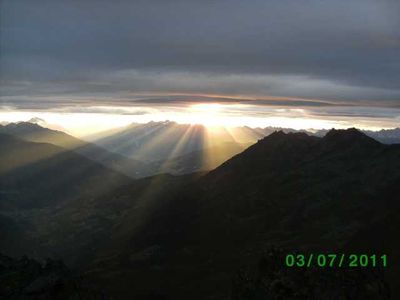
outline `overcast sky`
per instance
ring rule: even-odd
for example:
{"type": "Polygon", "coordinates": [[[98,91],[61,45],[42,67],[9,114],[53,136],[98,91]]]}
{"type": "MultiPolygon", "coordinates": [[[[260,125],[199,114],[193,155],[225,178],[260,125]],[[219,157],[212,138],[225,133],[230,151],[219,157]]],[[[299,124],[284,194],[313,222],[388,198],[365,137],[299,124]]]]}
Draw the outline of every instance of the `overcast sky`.
{"type": "Polygon", "coordinates": [[[179,108],[190,103],[217,102],[253,105],[252,113],[262,112],[266,107],[300,107],[319,114],[342,117],[349,114],[365,118],[385,118],[385,122],[400,123],[400,0],[275,0],[228,0],[146,0],[140,1],[64,0],[36,1],[0,0],[1,22],[0,49],[1,103],[3,111],[49,111],[54,110],[73,111],[78,106],[89,113],[99,106],[135,106],[135,113],[162,106],[179,108]]]}

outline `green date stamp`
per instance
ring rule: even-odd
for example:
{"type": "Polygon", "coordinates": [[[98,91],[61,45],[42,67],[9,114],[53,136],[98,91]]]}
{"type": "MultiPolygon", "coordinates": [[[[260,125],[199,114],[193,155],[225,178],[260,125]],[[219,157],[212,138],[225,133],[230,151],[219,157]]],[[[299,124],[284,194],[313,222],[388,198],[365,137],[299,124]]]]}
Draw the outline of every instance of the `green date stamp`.
{"type": "Polygon", "coordinates": [[[377,254],[335,254],[337,253],[324,254],[320,253],[320,254],[311,253],[309,254],[286,254],[284,263],[287,268],[302,268],[317,267],[324,268],[343,267],[354,268],[381,267],[386,268],[388,265],[388,258],[386,254],[379,255],[377,254]]]}

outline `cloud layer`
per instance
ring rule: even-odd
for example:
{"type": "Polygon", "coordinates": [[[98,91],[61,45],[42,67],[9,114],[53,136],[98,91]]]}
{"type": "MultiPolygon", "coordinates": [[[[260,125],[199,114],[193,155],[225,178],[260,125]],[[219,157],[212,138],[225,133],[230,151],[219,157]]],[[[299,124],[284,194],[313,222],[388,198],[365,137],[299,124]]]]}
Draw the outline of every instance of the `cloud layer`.
{"type": "Polygon", "coordinates": [[[400,105],[400,2],[395,0],[303,1],[276,0],[224,1],[162,0],[144,1],[84,1],[2,0],[1,4],[0,67],[2,105],[16,109],[61,107],[114,105],[177,105],[184,102],[216,101],[211,95],[219,95],[219,102],[246,103],[250,100],[256,105],[377,107],[398,109],[400,105]]]}

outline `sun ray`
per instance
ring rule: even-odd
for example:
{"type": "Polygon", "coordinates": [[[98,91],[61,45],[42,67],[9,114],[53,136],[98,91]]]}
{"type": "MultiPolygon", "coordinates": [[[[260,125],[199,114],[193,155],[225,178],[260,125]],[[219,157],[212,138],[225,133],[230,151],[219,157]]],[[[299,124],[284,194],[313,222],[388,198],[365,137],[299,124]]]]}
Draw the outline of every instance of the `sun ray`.
{"type": "MultiPolygon", "coordinates": [[[[202,139],[204,135],[198,132],[204,131],[204,127],[199,125],[192,125],[191,123],[188,127],[176,144],[176,145],[168,156],[160,166],[159,171],[171,171],[169,167],[174,159],[180,156],[185,154],[184,148],[190,148],[192,141],[199,143],[200,150],[204,142],[202,139]]],[[[193,160],[193,164],[196,164],[197,162],[193,160]]],[[[193,149],[196,151],[197,149],[193,149]]]]}

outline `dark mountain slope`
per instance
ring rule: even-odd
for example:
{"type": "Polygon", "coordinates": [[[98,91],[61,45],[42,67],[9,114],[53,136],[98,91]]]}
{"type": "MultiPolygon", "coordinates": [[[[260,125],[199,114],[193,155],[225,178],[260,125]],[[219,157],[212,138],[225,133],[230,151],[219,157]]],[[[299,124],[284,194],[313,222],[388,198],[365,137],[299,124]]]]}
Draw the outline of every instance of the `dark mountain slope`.
{"type": "MultiPolygon", "coordinates": [[[[285,251],[312,251],[335,252],[359,250],[364,252],[374,248],[375,235],[386,238],[379,251],[396,254],[397,223],[391,216],[400,209],[398,198],[400,182],[400,148],[396,145],[383,145],[367,137],[355,129],[332,131],[323,138],[312,137],[302,133],[289,133],[277,132],[265,138],[204,176],[159,176],[134,181],[92,197],[86,195],[57,208],[25,211],[21,214],[5,214],[24,232],[30,227],[29,234],[37,244],[32,243],[32,248],[44,250],[40,253],[55,253],[78,263],[85,276],[105,287],[116,299],[230,299],[232,280],[240,267],[256,265],[272,243],[285,251]]],[[[399,285],[397,268],[388,268],[386,275],[392,287],[399,285]]],[[[347,278],[343,273],[339,282],[328,287],[334,300],[334,292],[347,278]]],[[[357,275],[353,281],[369,285],[370,279],[364,280],[357,275]]],[[[317,280],[318,275],[300,278],[317,280]]],[[[293,283],[302,283],[295,275],[293,283]]],[[[241,290],[246,281],[237,284],[241,290]]],[[[374,289],[382,286],[380,280],[374,289]]]]}
{"type": "Polygon", "coordinates": [[[26,122],[19,122],[17,123],[10,123],[4,126],[0,127],[0,132],[4,133],[18,137],[18,138],[34,142],[50,143],[64,148],[78,146],[84,143],[84,142],[61,131],[54,130],[46,128],[34,123],[26,122]]]}
{"type": "Polygon", "coordinates": [[[33,123],[25,122],[20,122],[18,123],[11,123],[5,126],[0,126],[0,133],[4,133],[12,135],[24,140],[35,142],[52,144],[73,151],[119,172],[121,172],[132,177],[141,177],[149,175],[152,171],[142,162],[128,158],[119,154],[111,152],[94,144],[86,142],[60,131],[45,128],[33,123]]]}
{"type": "MultiPolygon", "coordinates": [[[[206,190],[205,200],[202,200],[207,210],[212,208],[220,214],[215,221],[219,223],[237,218],[237,223],[242,218],[263,219],[265,223],[280,221],[280,224],[290,228],[292,223],[299,229],[310,224],[309,233],[318,229],[317,223],[322,223],[319,238],[324,235],[323,230],[330,224],[334,227],[343,221],[343,226],[350,226],[346,231],[351,233],[351,226],[360,226],[359,222],[368,221],[367,213],[373,213],[375,208],[382,205],[377,193],[399,183],[399,171],[400,165],[399,152],[391,146],[384,146],[354,129],[333,131],[321,139],[297,133],[291,134],[275,133],[260,142],[208,174],[204,179],[203,184],[206,190]],[[317,219],[310,218],[314,215],[317,219]]],[[[334,240],[340,244],[339,239],[334,240]]]]}
{"type": "Polygon", "coordinates": [[[126,219],[129,234],[133,234],[146,221],[154,206],[163,203],[163,196],[187,181],[189,177],[176,177],[165,175],[134,181],[101,165],[75,153],[50,144],[27,142],[8,135],[0,134],[0,230],[2,238],[0,242],[0,251],[12,256],[28,254],[37,259],[48,257],[61,258],[75,267],[82,266],[93,258],[97,249],[102,245],[107,248],[115,228],[125,223],[124,215],[130,212],[135,216],[134,220],[126,219]]]}
{"type": "Polygon", "coordinates": [[[38,208],[50,205],[54,206],[73,197],[93,196],[116,187],[129,181],[128,177],[115,172],[97,163],[71,151],[49,144],[24,141],[8,135],[0,134],[0,161],[1,191],[1,209],[32,208],[38,208]]]}
{"type": "Polygon", "coordinates": [[[44,265],[39,262],[25,257],[19,259],[15,259],[0,254],[0,298],[12,300],[23,299],[110,299],[97,288],[92,285],[85,282],[78,276],[74,274],[64,265],[62,261],[56,261],[48,259],[44,265]]]}
{"type": "Polygon", "coordinates": [[[251,177],[271,175],[274,171],[285,172],[301,161],[308,152],[317,142],[318,138],[311,137],[303,133],[292,133],[286,134],[281,131],[272,134],[266,138],[260,140],[245,151],[234,157],[215,170],[210,172],[207,176],[210,180],[217,181],[222,180],[219,184],[226,180],[237,180],[241,181],[251,177]]]}
{"type": "MultiPolygon", "coordinates": [[[[96,271],[90,272],[93,277],[119,272],[118,279],[108,276],[105,282],[119,282],[115,286],[109,285],[110,289],[121,293],[158,291],[176,299],[203,299],[208,298],[225,299],[230,292],[232,275],[240,266],[254,263],[272,243],[290,251],[324,251],[328,252],[343,251],[356,235],[369,227],[384,221],[389,212],[399,210],[398,193],[392,193],[400,183],[400,149],[395,146],[382,145],[354,129],[332,131],[324,138],[311,137],[301,133],[288,133],[276,132],[231,159],[190,186],[164,196],[163,204],[155,208],[142,229],[131,235],[119,236],[116,250],[118,262],[108,254],[102,255],[103,268],[96,264],[96,271]],[[137,285],[128,284],[136,281],[137,285]]],[[[391,285],[397,285],[399,277],[390,276],[391,285]]],[[[393,253],[392,242],[388,242],[388,252],[393,253]]],[[[133,219],[135,215],[132,210],[126,217],[133,219]]],[[[394,240],[397,236],[389,235],[388,239],[394,240]]],[[[123,226],[117,230],[126,231],[123,226]]]]}
{"type": "MultiPolygon", "coordinates": [[[[0,250],[8,254],[21,255],[28,251],[36,255],[41,252],[50,254],[39,249],[44,248],[37,246],[41,243],[53,244],[53,249],[58,247],[66,249],[73,247],[77,252],[80,247],[78,243],[69,245],[62,240],[68,240],[61,233],[60,228],[66,228],[77,219],[78,213],[75,217],[61,218],[54,217],[68,212],[67,207],[76,207],[83,215],[89,202],[103,194],[114,190],[118,187],[128,183],[130,179],[78,154],[50,144],[27,142],[8,135],[0,134],[0,219],[1,233],[0,250]],[[57,223],[63,226],[57,226],[57,223]]],[[[95,236],[96,232],[91,232],[91,236],[95,236]]]]}
{"type": "MultiPolygon", "coordinates": [[[[400,240],[398,239],[400,228],[400,212],[399,203],[389,204],[388,209],[385,216],[375,220],[370,224],[358,232],[342,247],[349,252],[356,253],[362,253],[363,251],[370,254],[378,253],[387,255],[389,267],[386,274],[387,280],[392,283],[391,288],[393,295],[400,295],[399,275],[400,256],[399,258],[400,248],[400,240]]],[[[399,184],[391,189],[386,189],[380,196],[381,200],[390,199],[390,195],[392,195],[392,199],[397,202],[400,194],[400,184],[399,184]]],[[[400,151],[400,147],[397,147],[399,152],[400,151]]]]}

